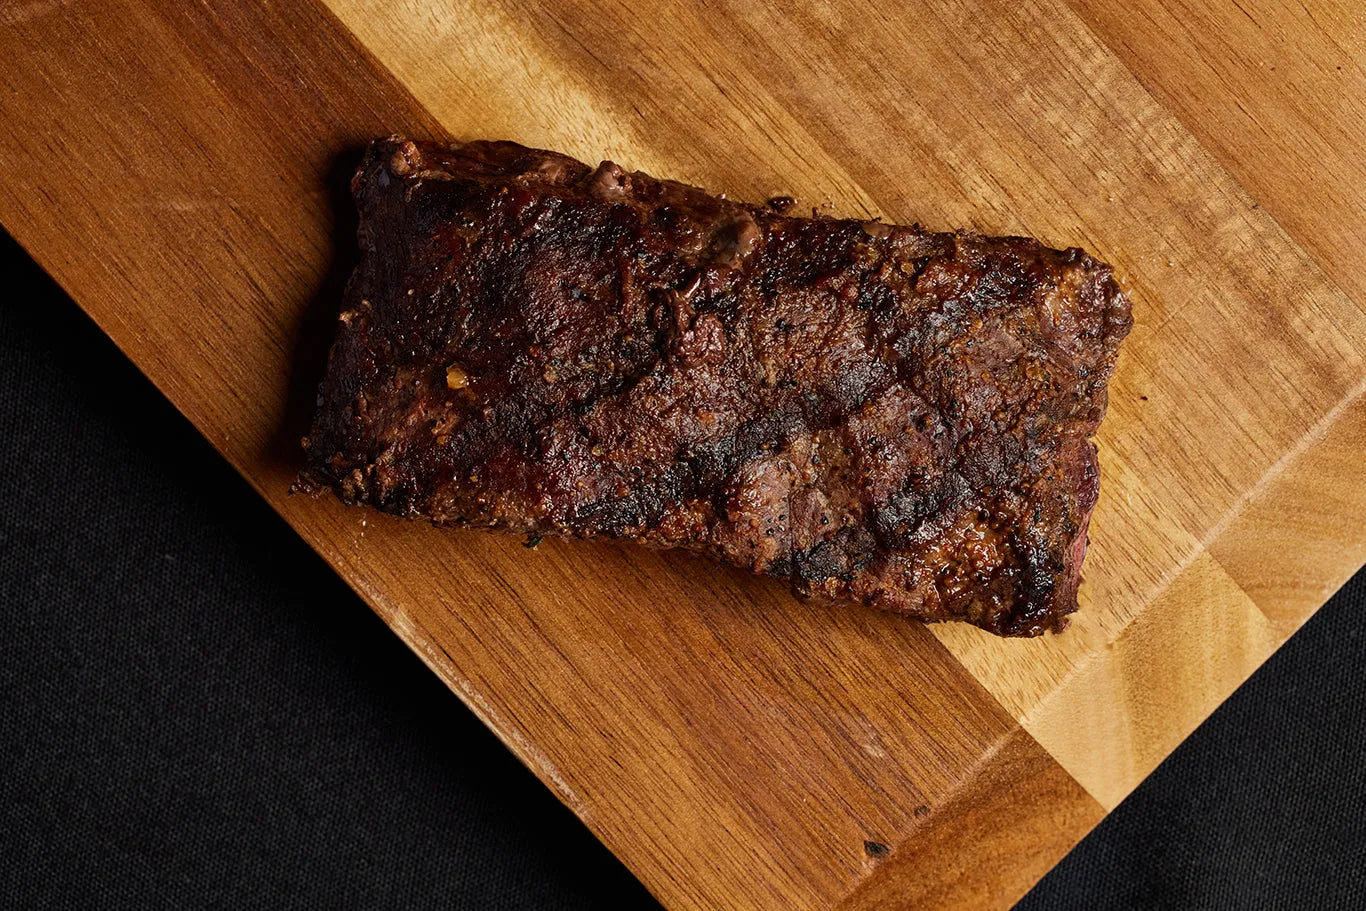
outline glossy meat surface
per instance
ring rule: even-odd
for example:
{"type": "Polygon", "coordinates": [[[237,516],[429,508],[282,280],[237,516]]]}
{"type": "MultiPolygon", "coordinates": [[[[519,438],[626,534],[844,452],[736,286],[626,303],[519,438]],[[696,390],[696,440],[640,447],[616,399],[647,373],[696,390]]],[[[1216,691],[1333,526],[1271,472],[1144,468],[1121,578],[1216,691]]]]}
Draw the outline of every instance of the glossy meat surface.
{"type": "Polygon", "coordinates": [[[793,217],[775,207],[729,202],[692,187],[507,143],[415,144],[396,137],[374,142],[354,180],[362,261],[350,280],[300,483],[393,513],[532,535],[634,538],[654,546],[699,549],[732,564],[787,580],[800,596],[858,602],[928,620],[962,619],[1004,636],[1060,630],[1076,607],[1087,524],[1099,487],[1094,444],[1118,347],[1131,325],[1128,304],[1110,269],[1078,250],[1056,251],[1029,239],[928,232],[876,222],[793,217]]]}

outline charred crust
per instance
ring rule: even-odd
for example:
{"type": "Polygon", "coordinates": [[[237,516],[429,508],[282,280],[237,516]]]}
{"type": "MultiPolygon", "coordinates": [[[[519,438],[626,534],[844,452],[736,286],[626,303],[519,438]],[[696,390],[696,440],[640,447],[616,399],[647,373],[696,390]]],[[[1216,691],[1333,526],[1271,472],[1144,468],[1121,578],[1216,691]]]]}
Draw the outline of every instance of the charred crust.
{"type": "Polygon", "coordinates": [[[1111,268],[1078,249],[1052,250],[1031,239],[934,232],[877,222],[791,217],[788,197],[750,206],[604,162],[594,168],[566,156],[505,142],[427,143],[392,137],[372,143],[354,179],[362,260],[348,285],[297,492],[332,490],[344,500],[446,524],[498,528],[528,536],[621,537],[709,552],[720,559],[786,580],[802,597],[859,602],[929,620],[965,620],[1002,635],[1029,636],[1063,628],[1073,610],[1099,476],[1093,443],[1120,343],[1133,325],[1128,300],[1111,268]]]}

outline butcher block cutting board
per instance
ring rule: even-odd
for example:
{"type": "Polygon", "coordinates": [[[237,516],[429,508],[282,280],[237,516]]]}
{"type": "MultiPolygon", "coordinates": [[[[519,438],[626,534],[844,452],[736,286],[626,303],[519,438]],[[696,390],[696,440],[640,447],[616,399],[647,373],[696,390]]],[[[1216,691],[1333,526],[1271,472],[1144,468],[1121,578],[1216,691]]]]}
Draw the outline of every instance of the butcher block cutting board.
{"type": "Polygon", "coordinates": [[[1026,0],[652,2],[103,0],[11,0],[0,5],[0,220],[179,408],[463,700],[672,909],[1005,907],[1018,898],[1295,630],[1366,557],[1366,22],[1355,0],[1026,0]],[[366,140],[395,131],[417,137],[507,138],[680,179],[751,201],[782,193],[840,215],[1038,236],[1053,246],[1081,245],[1114,264],[1131,287],[1136,325],[1123,350],[1099,441],[1103,475],[1080,611],[1067,633],[1003,642],[965,625],[926,626],[869,610],[802,605],[783,586],[689,556],[615,544],[546,542],[532,552],[510,537],[437,529],[288,493],[354,245],[346,181],[366,140]]]}

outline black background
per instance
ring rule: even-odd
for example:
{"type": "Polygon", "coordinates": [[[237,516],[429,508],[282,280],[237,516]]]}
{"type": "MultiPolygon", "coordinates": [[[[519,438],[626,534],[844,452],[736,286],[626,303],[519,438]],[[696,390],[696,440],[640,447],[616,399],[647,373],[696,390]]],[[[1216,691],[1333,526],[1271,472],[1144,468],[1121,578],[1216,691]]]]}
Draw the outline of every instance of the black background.
{"type": "MultiPolygon", "coordinates": [[[[0,459],[0,630],[0,893],[9,907],[246,907],[653,908],[650,896],[258,498],[11,240],[0,238],[0,459]]],[[[1021,908],[1366,908],[1366,802],[1365,571],[1344,589],[1025,899],[1021,908]]]]}

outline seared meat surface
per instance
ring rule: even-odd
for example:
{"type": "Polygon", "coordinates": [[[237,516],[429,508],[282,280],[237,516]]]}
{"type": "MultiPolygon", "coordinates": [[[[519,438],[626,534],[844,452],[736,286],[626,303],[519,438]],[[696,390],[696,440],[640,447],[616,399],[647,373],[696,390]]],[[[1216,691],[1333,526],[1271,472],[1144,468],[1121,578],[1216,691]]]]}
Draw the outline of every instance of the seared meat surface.
{"type": "Polygon", "coordinates": [[[504,142],[416,143],[394,138],[373,142],[354,180],[362,261],[349,282],[300,484],[393,513],[532,535],[606,536],[704,551],[732,564],[787,580],[800,596],[858,602],[928,620],[964,620],[1005,636],[1060,630],[1075,607],[1088,521],[1099,488],[1094,444],[1119,343],[1130,328],[1129,304],[1108,267],[1078,250],[1054,251],[1031,239],[940,233],[870,222],[789,216],[781,204],[757,206],[717,198],[696,188],[504,142]]]}

